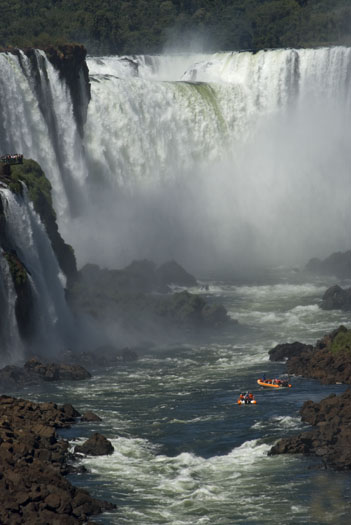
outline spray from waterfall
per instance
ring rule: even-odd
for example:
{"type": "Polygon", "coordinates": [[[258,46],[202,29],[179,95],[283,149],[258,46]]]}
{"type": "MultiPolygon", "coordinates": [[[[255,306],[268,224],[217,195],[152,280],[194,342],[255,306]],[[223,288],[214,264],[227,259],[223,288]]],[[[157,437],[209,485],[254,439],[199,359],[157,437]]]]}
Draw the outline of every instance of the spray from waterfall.
{"type": "Polygon", "coordinates": [[[221,270],[234,274],[241,268],[271,264],[301,264],[313,256],[324,257],[332,251],[349,249],[350,208],[345,189],[349,179],[350,91],[351,50],[342,47],[313,50],[275,50],[256,53],[243,52],[151,57],[104,57],[88,59],[92,92],[82,144],[73,117],[72,104],[67,89],[43,54],[38,51],[37,62],[44,101],[39,101],[27,57],[0,54],[1,125],[0,140],[2,147],[19,151],[39,161],[53,185],[54,203],[62,236],[74,246],[80,265],[90,261],[113,268],[126,265],[133,259],[148,258],[161,262],[173,258],[195,273],[214,275],[221,270]],[[43,110],[51,99],[52,113],[43,110]],[[55,123],[55,134],[50,128],[50,121],[55,123]]]}
{"type": "Polygon", "coordinates": [[[91,260],[113,268],[127,264],[134,258],[149,258],[160,262],[173,257],[194,272],[214,275],[221,270],[233,274],[240,269],[270,264],[302,264],[312,256],[324,256],[332,251],[347,249],[349,245],[350,210],[347,191],[350,156],[347,145],[350,134],[350,72],[351,51],[347,47],[316,50],[281,50],[253,53],[218,53],[213,55],[113,58],[89,59],[92,93],[85,133],[85,146],[91,175],[95,184],[90,212],[72,224],[72,238],[81,261],[91,260]],[[93,231],[95,243],[89,242],[93,231]]]}

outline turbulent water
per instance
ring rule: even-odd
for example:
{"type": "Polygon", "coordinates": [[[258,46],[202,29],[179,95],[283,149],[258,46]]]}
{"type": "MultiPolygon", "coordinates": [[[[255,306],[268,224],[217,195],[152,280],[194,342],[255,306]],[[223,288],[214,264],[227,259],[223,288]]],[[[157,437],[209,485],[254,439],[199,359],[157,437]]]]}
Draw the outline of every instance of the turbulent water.
{"type": "Polygon", "coordinates": [[[204,55],[145,57],[91,57],[88,61],[92,94],[82,140],[77,131],[69,92],[43,53],[37,51],[35,68],[24,55],[0,54],[0,144],[3,151],[14,150],[38,160],[53,184],[55,203],[62,235],[75,247],[80,262],[93,261],[109,267],[123,266],[136,258],[151,258],[160,262],[174,258],[191,270],[209,276],[215,271],[228,272],[261,264],[303,262],[312,256],[324,256],[330,252],[349,248],[350,198],[344,187],[349,187],[350,88],[351,48],[336,47],[314,50],[282,50],[204,55]]]}
{"type": "Polygon", "coordinates": [[[240,327],[213,336],[200,343],[158,347],[140,356],[137,362],[107,369],[96,369],[91,380],[84,382],[66,382],[35,391],[30,390],[20,395],[37,400],[52,400],[59,403],[70,401],[79,411],[93,410],[103,419],[102,423],[79,424],[64,434],[74,444],[97,430],[110,438],[116,451],[111,456],[81,459],[90,473],[71,477],[73,482],[88,489],[95,495],[116,502],[118,510],[95,519],[100,524],[161,525],[217,525],[277,523],[290,524],[340,524],[348,522],[350,514],[350,475],[317,470],[315,461],[304,458],[286,456],[268,457],[267,452],[277,438],[303,429],[298,412],[305,399],[319,400],[332,392],[341,393],[345,385],[321,386],[315,381],[291,377],[292,389],[277,391],[263,391],[255,382],[264,373],[274,376],[284,373],[284,364],[269,362],[267,351],[277,343],[298,340],[311,343],[342,322],[349,326],[349,316],[340,312],[328,312],[318,309],[321,294],[331,281],[307,281],[298,275],[277,270],[257,284],[242,284],[223,282],[208,282],[209,290],[195,289],[209,300],[224,302],[231,316],[240,320],[240,327]],[[253,390],[258,405],[242,406],[235,405],[239,391],[253,390]]]}
{"type": "MultiPolygon", "coordinates": [[[[312,381],[292,377],[293,389],[275,392],[259,391],[255,380],[262,374],[279,375],[284,365],[269,363],[267,352],[275,343],[298,340],[310,343],[349,318],[345,313],[320,311],[318,304],[324,290],[336,281],[306,279],[296,270],[252,278],[252,269],[274,262],[300,265],[313,256],[325,257],[333,251],[350,249],[350,90],[351,48],[338,48],[311,50],[287,50],[172,57],[116,57],[88,58],[92,96],[82,138],[78,132],[69,91],[43,53],[37,50],[33,63],[23,54],[0,53],[0,153],[17,152],[38,160],[52,184],[60,231],[75,248],[80,264],[91,262],[114,268],[130,263],[133,258],[148,258],[161,262],[174,258],[195,274],[206,277],[209,290],[197,289],[211,301],[221,301],[240,325],[199,343],[179,344],[142,353],[138,362],[94,372],[92,380],[78,383],[67,382],[19,393],[32,399],[70,402],[82,411],[92,409],[104,419],[101,424],[78,425],[65,435],[70,439],[99,430],[111,439],[116,450],[111,457],[81,459],[91,472],[72,480],[120,506],[117,512],[96,519],[102,524],[245,525],[260,523],[307,524],[346,523],[350,515],[350,483],[347,475],[316,470],[314,461],[295,457],[270,457],[266,455],[275,438],[303,428],[297,412],[305,399],[319,400],[328,393],[343,391],[342,384],[324,388],[312,381]],[[236,406],[238,392],[248,389],[257,394],[257,406],[236,406]],[[241,277],[251,269],[251,281],[241,277]]],[[[59,270],[40,221],[29,204],[0,189],[8,204],[7,217],[17,248],[30,272],[37,293],[38,322],[48,328],[47,337],[65,342],[64,331],[71,326],[59,279],[59,270]]],[[[3,306],[0,332],[8,353],[19,337],[14,317],[14,291],[6,264],[1,260],[0,301],[3,306]]]]}

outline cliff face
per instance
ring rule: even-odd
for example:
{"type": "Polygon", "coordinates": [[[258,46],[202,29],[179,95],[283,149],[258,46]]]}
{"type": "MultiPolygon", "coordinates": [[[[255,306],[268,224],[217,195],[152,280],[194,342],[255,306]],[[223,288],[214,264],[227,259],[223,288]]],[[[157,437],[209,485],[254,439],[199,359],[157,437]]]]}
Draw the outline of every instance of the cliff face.
{"type": "MultiPolygon", "coordinates": [[[[86,118],[88,106],[91,96],[90,92],[89,73],[87,65],[85,60],[87,52],[83,45],[77,44],[65,44],[57,46],[49,46],[42,49],[51,63],[59,72],[61,79],[65,81],[70,91],[73,104],[73,110],[80,134],[83,135],[83,129],[86,118]]],[[[40,69],[37,56],[34,48],[26,48],[22,50],[10,48],[2,50],[16,54],[21,61],[21,51],[30,59],[32,67],[32,77],[34,78],[39,100],[46,100],[40,92],[42,88],[40,74],[40,69]]],[[[42,113],[47,113],[47,108],[41,107],[42,113]]]]}
{"type": "Polygon", "coordinates": [[[282,454],[298,454],[313,455],[320,458],[325,468],[331,468],[337,470],[345,470],[350,471],[351,467],[351,391],[349,388],[346,392],[339,396],[332,395],[318,403],[310,401],[305,402],[300,412],[303,421],[313,426],[311,430],[306,431],[294,436],[283,438],[276,443],[272,448],[270,452],[271,455],[282,454]]]}
{"type": "Polygon", "coordinates": [[[51,46],[44,49],[48,58],[55,68],[59,70],[61,78],[65,80],[70,90],[74,109],[74,113],[81,136],[83,133],[83,127],[86,120],[87,110],[91,95],[90,91],[89,74],[88,68],[85,60],[87,52],[83,45],[76,44],[66,44],[55,47],[51,46]]]}
{"type": "MultiPolygon", "coordinates": [[[[62,271],[67,276],[67,283],[73,282],[77,273],[76,263],[73,249],[64,242],[58,230],[55,213],[52,206],[51,195],[51,186],[38,164],[31,160],[25,160],[23,165],[7,166],[10,170],[10,176],[7,170],[1,170],[0,177],[0,188],[11,191],[16,197],[19,206],[25,207],[25,200],[23,182],[26,186],[28,191],[28,197],[31,201],[44,226],[57,260],[62,271]]],[[[13,231],[8,223],[7,209],[10,205],[5,194],[5,198],[0,194],[0,246],[1,254],[6,261],[16,297],[14,307],[18,330],[21,337],[25,342],[30,342],[35,335],[37,321],[36,317],[35,294],[33,287],[33,280],[25,262],[26,251],[28,247],[18,245],[18,239],[13,239],[13,231]]],[[[18,225],[19,229],[22,218],[18,216],[18,225]]]]}
{"type": "Polygon", "coordinates": [[[44,225],[59,264],[69,283],[73,282],[76,278],[77,272],[76,262],[74,252],[72,247],[64,242],[58,230],[56,219],[56,214],[53,207],[51,195],[51,185],[44,173],[36,162],[32,160],[24,160],[24,164],[11,167],[11,175],[8,181],[8,185],[12,191],[18,193],[22,192],[21,182],[24,182],[28,188],[29,196],[33,203],[35,210],[39,215],[44,225]]]}

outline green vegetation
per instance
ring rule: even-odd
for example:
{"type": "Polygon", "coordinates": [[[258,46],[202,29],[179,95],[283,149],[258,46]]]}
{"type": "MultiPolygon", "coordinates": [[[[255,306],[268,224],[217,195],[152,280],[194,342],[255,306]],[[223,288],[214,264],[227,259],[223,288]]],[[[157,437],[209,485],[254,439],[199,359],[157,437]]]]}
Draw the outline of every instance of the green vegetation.
{"type": "Polygon", "coordinates": [[[64,242],[58,230],[56,219],[56,214],[53,207],[51,193],[51,185],[38,163],[33,160],[24,159],[22,164],[11,166],[11,175],[5,179],[6,183],[13,192],[18,194],[22,194],[23,188],[21,183],[24,182],[28,190],[29,197],[33,203],[34,207],[45,227],[60,266],[68,281],[74,280],[77,272],[74,252],[72,247],[64,242]]]}
{"type": "Polygon", "coordinates": [[[26,269],[22,263],[18,258],[14,251],[10,252],[3,251],[3,254],[7,261],[12,278],[14,284],[16,288],[27,283],[28,278],[26,269]]]}
{"type": "Polygon", "coordinates": [[[38,163],[30,159],[23,161],[23,164],[19,164],[11,167],[11,179],[9,183],[10,190],[20,194],[22,190],[21,181],[25,183],[28,189],[29,196],[33,203],[37,213],[41,214],[41,205],[43,197],[47,202],[47,204],[51,209],[55,219],[56,217],[52,206],[51,189],[51,185],[38,163]]]}
{"type": "Polygon", "coordinates": [[[20,47],[44,47],[73,41],[83,43],[91,54],[110,53],[159,53],[167,42],[182,43],[185,48],[191,44],[195,35],[203,38],[210,50],[258,49],[280,47],[302,47],[350,43],[351,7],[349,0],[123,0],[33,0],[29,3],[18,0],[3,0],[1,8],[0,45],[20,47]]]}
{"type": "Polygon", "coordinates": [[[338,331],[338,332],[331,342],[331,346],[330,347],[332,352],[334,353],[338,353],[342,351],[346,351],[351,352],[351,330],[347,330],[345,329],[338,331]]]}

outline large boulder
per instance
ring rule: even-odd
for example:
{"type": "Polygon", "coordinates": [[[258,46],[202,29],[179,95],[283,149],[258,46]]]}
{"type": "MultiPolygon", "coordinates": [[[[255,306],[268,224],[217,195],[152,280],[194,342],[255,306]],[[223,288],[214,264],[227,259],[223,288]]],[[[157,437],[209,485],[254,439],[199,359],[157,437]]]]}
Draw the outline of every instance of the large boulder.
{"type": "Polygon", "coordinates": [[[351,278],[351,250],[344,252],[338,252],[334,253],[327,258],[323,260],[316,258],[312,258],[307,264],[305,268],[307,271],[318,274],[333,275],[341,279],[347,278],[351,278]]]}
{"type": "Polygon", "coordinates": [[[339,285],[335,285],[327,289],[327,290],[323,296],[321,305],[320,305],[322,309],[329,310],[337,309],[351,311],[351,288],[343,289],[339,285]]]}
{"type": "Polygon", "coordinates": [[[283,361],[299,355],[303,352],[307,352],[312,350],[313,346],[305,344],[298,342],[291,343],[279,344],[269,351],[269,357],[271,361],[283,361]]]}
{"type": "Polygon", "coordinates": [[[349,388],[345,393],[340,396],[333,394],[318,403],[310,401],[305,402],[300,412],[303,421],[313,426],[313,429],[291,437],[281,439],[271,448],[270,455],[287,453],[296,454],[296,453],[311,454],[319,457],[327,468],[332,468],[338,470],[351,470],[351,391],[349,388]]]}
{"type": "Polygon", "coordinates": [[[319,380],[322,384],[334,384],[337,382],[351,384],[351,330],[347,330],[344,326],[340,326],[339,328],[326,335],[312,348],[307,344],[304,350],[301,346],[301,351],[296,354],[289,357],[287,363],[287,373],[292,374],[299,375],[319,380]]]}
{"type": "Polygon", "coordinates": [[[114,448],[109,440],[108,440],[102,435],[98,433],[94,433],[83,445],[78,445],[74,448],[75,453],[79,453],[96,456],[103,455],[111,454],[114,452],[114,448]]]}
{"type": "Polygon", "coordinates": [[[32,358],[27,361],[23,367],[12,365],[8,365],[0,370],[0,385],[5,390],[10,390],[15,388],[38,384],[43,381],[79,380],[89,379],[91,375],[87,370],[80,365],[75,364],[43,363],[36,358],[32,358]]]}
{"type": "Polygon", "coordinates": [[[81,525],[88,522],[89,517],[105,510],[112,510],[114,505],[92,498],[87,491],[74,487],[64,476],[74,468],[67,462],[73,458],[69,451],[69,443],[59,437],[55,429],[69,427],[78,412],[70,405],[59,406],[54,403],[37,403],[0,395],[0,523],[33,525],[42,524],[54,524],[81,525]]]}
{"type": "Polygon", "coordinates": [[[159,286],[162,290],[162,288],[171,284],[188,287],[196,286],[197,284],[195,277],[190,274],[182,267],[178,263],[174,261],[170,261],[163,264],[157,268],[156,273],[156,277],[158,281],[159,286]]]}
{"type": "Polygon", "coordinates": [[[75,364],[69,365],[70,364],[52,363],[41,363],[37,358],[33,358],[25,363],[24,368],[29,372],[36,374],[46,381],[63,380],[81,380],[88,379],[92,376],[86,369],[79,365],[75,364]]]}

